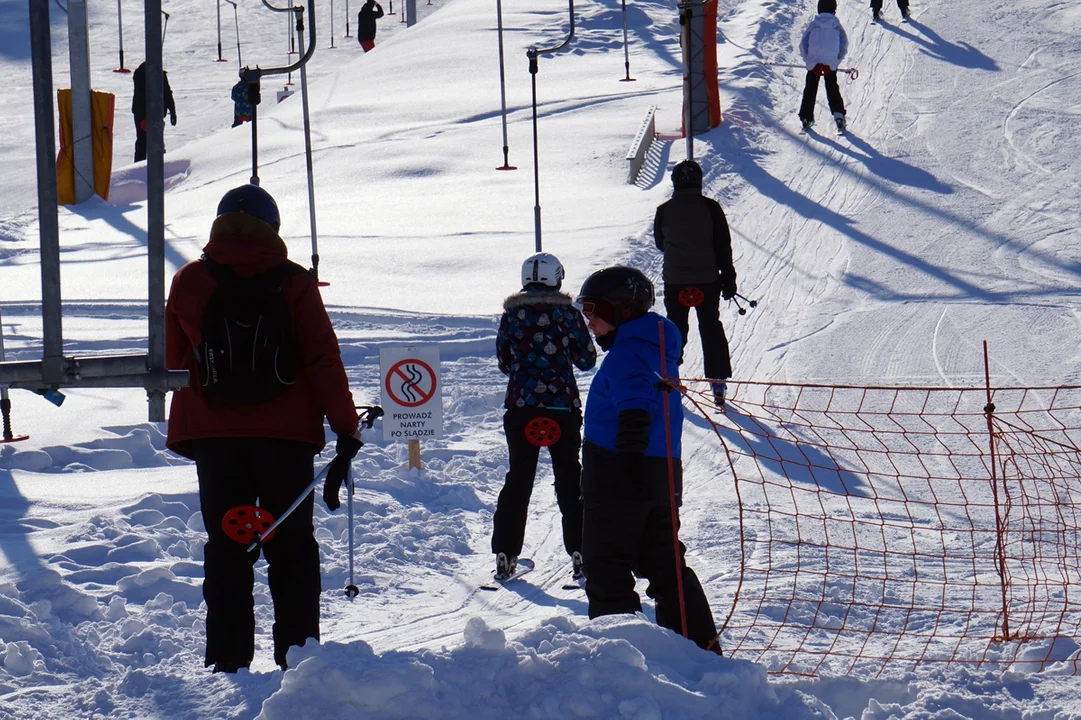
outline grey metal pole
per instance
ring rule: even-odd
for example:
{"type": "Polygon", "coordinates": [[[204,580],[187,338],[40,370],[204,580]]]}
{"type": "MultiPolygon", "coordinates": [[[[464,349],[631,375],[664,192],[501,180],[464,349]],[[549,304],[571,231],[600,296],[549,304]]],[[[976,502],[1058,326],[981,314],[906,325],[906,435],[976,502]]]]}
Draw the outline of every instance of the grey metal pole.
{"type": "MultiPolygon", "coordinates": [[[[147,365],[152,373],[165,371],[165,245],[164,227],[165,219],[164,196],[164,93],[162,47],[164,38],[162,24],[163,13],[160,0],[145,0],[144,11],[146,59],[147,188],[148,301],[148,342],[147,365]]],[[[150,422],[161,422],[165,420],[166,385],[147,382],[147,390],[150,422]]]]}
{"type": "MultiPolygon", "coordinates": [[[[312,143],[311,138],[308,92],[306,81],[306,63],[300,67],[301,91],[307,177],[312,259],[312,274],[318,283],[319,277],[318,273],[319,261],[313,171],[312,143]]],[[[305,54],[303,31],[303,8],[297,14],[297,38],[301,55],[305,54]]]]}
{"type": "Polygon", "coordinates": [[[221,23],[221,12],[220,8],[221,4],[221,0],[217,0],[216,4],[217,26],[217,50],[218,56],[215,62],[223,62],[225,61],[222,55],[221,23]]]}
{"type": "Polygon", "coordinates": [[[130,72],[124,65],[123,27],[122,20],[122,13],[121,0],[117,0],[118,37],[119,43],[119,67],[113,72],[120,73],[126,73],[130,72]]]}
{"type": "Polygon", "coordinates": [[[241,53],[241,46],[240,41],[237,3],[232,0],[224,0],[228,3],[233,6],[236,34],[236,41],[238,60],[238,70],[243,68],[241,53]]]}
{"type": "Polygon", "coordinates": [[[504,163],[496,170],[512,170],[517,168],[509,165],[509,152],[505,83],[504,50],[501,0],[496,0],[497,12],[498,48],[501,104],[502,132],[504,163]]]}
{"type": "Polygon", "coordinates": [[[626,4],[626,0],[622,0],[623,37],[624,41],[625,67],[625,78],[620,81],[626,82],[635,81],[630,77],[629,68],[630,67],[629,56],[628,25],[627,11],[626,4]]]}
{"type": "Polygon", "coordinates": [[[43,340],[42,380],[47,386],[59,383],[64,377],[58,219],[58,194],[55,161],[56,156],[52,75],[49,0],[29,0],[29,12],[35,122],[36,155],[42,296],[43,340]]]}
{"type": "Polygon", "coordinates": [[[336,49],[335,43],[334,28],[334,0],[331,0],[330,5],[330,32],[331,42],[330,49],[336,49]]]}
{"type": "Polygon", "coordinates": [[[92,140],[93,130],[88,15],[86,0],[69,0],[67,17],[71,92],[71,110],[72,132],[70,151],[73,163],[74,203],[82,203],[94,195],[93,178],[94,172],[92,140]]]}
{"type": "Polygon", "coordinates": [[[561,50],[569,45],[575,34],[574,9],[574,0],[569,0],[569,34],[560,44],[540,50],[531,46],[527,51],[527,57],[529,61],[529,71],[531,75],[532,97],[532,116],[533,138],[534,170],[535,200],[534,216],[535,226],[535,251],[539,253],[542,249],[541,216],[539,185],[539,153],[537,107],[536,77],[539,70],[538,56],[546,54],[552,54],[561,50]]]}
{"type": "Polygon", "coordinates": [[[345,38],[351,38],[352,36],[350,33],[350,13],[349,0],[346,0],[345,15],[346,13],[346,21],[345,25],[346,29],[345,38]]]}
{"type": "Polygon", "coordinates": [[[686,149],[686,160],[694,160],[692,116],[692,92],[690,59],[692,54],[691,49],[692,36],[691,23],[693,16],[693,7],[684,7],[681,16],[681,23],[684,41],[683,46],[684,102],[684,129],[686,149]]]}

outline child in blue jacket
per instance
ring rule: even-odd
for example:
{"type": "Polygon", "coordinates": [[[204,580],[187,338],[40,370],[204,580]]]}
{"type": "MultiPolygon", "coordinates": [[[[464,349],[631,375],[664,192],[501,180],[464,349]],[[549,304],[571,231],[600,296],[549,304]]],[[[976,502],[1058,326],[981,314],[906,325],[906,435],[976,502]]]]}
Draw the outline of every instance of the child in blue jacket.
{"type": "Polygon", "coordinates": [[[673,516],[677,521],[682,489],[681,440],[683,413],[679,392],[667,390],[661,380],[678,378],[677,363],[683,341],[674,323],[650,311],[655,299],[652,282],[637,269],[615,266],[596,272],[586,280],[577,300],[600,347],[608,352],[590,386],[584,417],[585,439],[582,452],[583,540],[589,617],[642,612],[641,600],[635,590],[636,576],[650,581],[646,593],[655,600],[657,623],[680,633],[682,622],[678,583],[682,582],[689,638],[701,647],[718,653],[717,632],[710,606],[695,572],[684,563],[685,547],[680,542],[678,571],[673,540],[673,516]],[[669,456],[675,476],[674,498],[669,485],[669,456]]]}

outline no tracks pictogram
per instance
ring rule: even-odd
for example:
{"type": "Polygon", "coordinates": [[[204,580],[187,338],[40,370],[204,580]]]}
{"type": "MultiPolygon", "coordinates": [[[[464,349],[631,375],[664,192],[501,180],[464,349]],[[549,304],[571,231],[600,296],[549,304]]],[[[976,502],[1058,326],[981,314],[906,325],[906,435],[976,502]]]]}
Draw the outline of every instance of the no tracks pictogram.
{"type": "Polygon", "coordinates": [[[395,403],[403,407],[415,407],[425,404],[435,395],[437,388],[436,374],[430,365],[421,360],[414,358],[408,358],[399,361],[391,367],[385,378],[384,387],[390,399],[395,403]]]}

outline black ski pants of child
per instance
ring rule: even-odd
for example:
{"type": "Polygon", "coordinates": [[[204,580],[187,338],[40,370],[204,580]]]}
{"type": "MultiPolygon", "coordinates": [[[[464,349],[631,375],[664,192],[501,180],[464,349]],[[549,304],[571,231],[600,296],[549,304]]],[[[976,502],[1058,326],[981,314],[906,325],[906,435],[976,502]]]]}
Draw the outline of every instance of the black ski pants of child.
{"type": "MultiPolygon", "coordinates": [[[[814,112],[820,76],[811,71],[807,71],[806,82],[799,114],[801,120],[814,122],[814,112]]],[[[844,102],[839,89],[837,71],[831,69],[824,77],[828,103],[831,113],[846,114],[844,102]]]]}
{"type": "Polygon", "coordinates": [[[556,421],[560,431],[559,440],[548,448],[551,457],[557,503],[562,515],[562,530],[564,545],[568,555],[581,551],[582,525],[582,510],[580,485],[581,467],[579,460],[582,419],[581,411],[577,409],[513,408],[505,412],[503,421],[509,454],[509,469],[497,502],[492,540],[492,553],[504,552],[509,556],[518,556],[522,552],[528,510],[541,448],[532,444],[526,437],[526,425],[535,418],[546,417],[556,421]]]}
{"type": "MultiPolygon", "coordinates": [[[[678,530],[678,509],[673,513],[667,479],[667,457],[645,457],[642,463],[644,484],[620,476],[616,456],[587,441],[582,450],[582,483],[584,510],[583,541],[589,619],[605,615],[642,612],[640,598],[635,590],[636,576],[648,579],[647,595],[655,601],[657,624],[681,633],[682,624],[672,523],[675,513],[678,530]]],[[[688,638],[704,649],[716,649],[717,631],[708,600],[697,576],[685,561],[685,546],[679,542],[679,564],[686,610],[688,638]]],[[[681,464],[676,459],[677,494],[681,485],[681,464]]]]}
{"type": "Polygon", "coordinates": [[[682,339],[680,362],[682,362],[683,352],[688,339],[690,308],[679,301],[680,291],[690,287],[698,287],[704,295],[703,301],[695,308],[696,312],[704,359],[704,374],[711,379],[729,379],[732,374],[729,344],[722,324],[719,318],[719,307],[722,284],[718,281],[693,285],[669,283],[664,285],[666,315],[679,329],[682,339]]]}
{"type": "MultiPolygon", "coordinates": [[[[909,13],[909,0],[897,0],[897,5],[903,16],[909,13]]],[[[882,10],[883,0],[870,0],[870,6],[873,11],[879,14],[882,10]]]]}
{"type": "Polygon", "coordinates": [[[143,120],[137,116],[133,115],[135,126],[136,138],[135,142],[134,159],[135,162],[146,160],[147,154],[147,133],[143,126],[143,120]]]}
{"type": "MultiPolygon", "coordinates": [[[[210,438],[192,442],[197,469],[201,509],[208,539],[204,549],[204,574],[203,595],[207,605],[205,666],[247,667],[254,657],[255,618],[253,593],[255,564],[260,552],[248,552],[248,543],[239,543],[226,536],[222,527],[223,516],[232,506],[257,504],[277,519],[314,479],[313,457],[316,449],[310,444],[267,438],[210,438]]],[[[319,602],[321,586],[318,546],[313,533],[314,493],[310,493],[281,524],[262,548],[268,564],[268,583],[274,607],[273,641],[275,662],[284,669],[288,647],[319,637],[319,602]]]]}

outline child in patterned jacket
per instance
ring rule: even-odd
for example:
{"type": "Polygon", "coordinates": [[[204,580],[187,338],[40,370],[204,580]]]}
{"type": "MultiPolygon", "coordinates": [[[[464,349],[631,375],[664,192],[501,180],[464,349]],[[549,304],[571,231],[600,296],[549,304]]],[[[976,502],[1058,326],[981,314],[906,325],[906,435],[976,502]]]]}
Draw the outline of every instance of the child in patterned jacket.
{"type": "Polygon", "coordinates": [[[541,446],[548,447],[552,462],[557,502],[561,512],[564,546],[572,561],[572,571],[576,578],[581,575],[582,506],[580,496],[581,403],[573,368],[587,371],[596,365],[596,350],[581,313],[573,306],[571,297],[560,291],[565,272],[557,257],[545,252],[530,256],[522,266],[522,290],[506,298],[497,338],[497,355],[499,368],[508,378],[503,422],[509,450],[509,468],[495,511],[492,550],[497,559],[496,581],[513,575],[523,545],[526,520],[541,446]]]}

